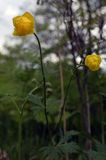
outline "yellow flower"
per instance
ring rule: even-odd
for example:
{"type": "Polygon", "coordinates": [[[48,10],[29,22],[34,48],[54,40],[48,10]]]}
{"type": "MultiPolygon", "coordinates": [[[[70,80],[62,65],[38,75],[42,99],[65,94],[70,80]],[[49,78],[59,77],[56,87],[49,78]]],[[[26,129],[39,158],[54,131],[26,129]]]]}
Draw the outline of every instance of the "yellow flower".
{"type": "Polygon", "coordinates": [[[91,71],[95,71],[99,69],[101,61],[101,57],[95,53],[94,53],[90,55],[87,55],[85,58],[85,64],[91,71]]]}
{"type": "Polygon", "coordinates": [[[33,34],[34,32],[34,18],[29,12],[25,12],[22,16],[17,16],[13,18],[13,24],[15,28],[14,29],[13,35],[16,36],[24,36],[29,34],[33,34]]]}

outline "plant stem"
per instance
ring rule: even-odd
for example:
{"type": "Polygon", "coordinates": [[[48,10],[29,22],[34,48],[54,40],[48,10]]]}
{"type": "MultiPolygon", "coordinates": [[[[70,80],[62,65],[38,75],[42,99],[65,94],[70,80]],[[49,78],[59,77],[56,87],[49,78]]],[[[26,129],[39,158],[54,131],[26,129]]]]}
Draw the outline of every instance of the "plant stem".
{"type": "Polygon", "coordinates": [[[22,114],[23,110],[21,108],[21,111],[18,105],[15,100],[11,97],[11,99],[18,112],[19,119],[18,126],[18,149],[17,147],[18,153],[18,160],[21,160],[21,145],[22,141],[21,143],[22,139],[22,114]]]}
{"type": "Polygon", "coordinates": [[[101,95],[101,136],[102,144],[105,144],[105,137],[104,124],[104,113],[103,100],[101,95]]]}
{"type": "Polygon", "coordinates": [[[40,41],[37,35],[34,33],[34,35],[36,38],[39,46],[40,56],[41,69],[42,73],[43,87],[43,94],[44,98],[43,96],[44,100],[43,98],[44,102],[44,109],[46,122],[48,131],[49,131],[48,125],[49,121],[48,123],[47,109],[47,106],[46,102],[47,104],[46,99],[46,82],[44,70],[43,61],[42,51],[40,41]]]}
{"type": "Polygon", "coordinates": [[[10,96],[11,100],[16,108],[19,114],[20,114],[20,110],[19,107],[16,102],[12,97],[11,98],[10,96]]]}
{"type": "Polygon", "coordinates": [[[18,135],[18,139],[19,137],[18,142],[18,160],[21,160],[21,155],[22,145],[21,147],[22,143],[22,114],[20,114],[19,121],[18,135]]]}
{"type": "Polygon", "coordinates": [[[59,120],[57,124],[56,123],[55,131],[57,128],[60,124],[63,116],[65,104],[66,104],[67,99],[70,87],[71,82],[75,75],[76,74],[74,74],[76,69],[77,69],[81,66],[83,66],[81,64],[77,66],[73,72],[73,73],[70,77],[68,84],[66,88],[66,92],[64,98],[63,105],[62,105],[59,117],[59,120]]]}
{"type": "Polygon", "coordinates": [[[21,110],[19,110],[19,108],[17,104],[16,105],[15,100],[14,102],[12,98],[12,100],[14,103],[19,112],[19,120],[18,133],[18,160],[21,160],[22,154],[21,156],[22,146],[22,120],[24,108],[27,102],[29,94],[31,94],[37,89],[35,88],[31,90],[26,97],[22,105],[21,110]]]}

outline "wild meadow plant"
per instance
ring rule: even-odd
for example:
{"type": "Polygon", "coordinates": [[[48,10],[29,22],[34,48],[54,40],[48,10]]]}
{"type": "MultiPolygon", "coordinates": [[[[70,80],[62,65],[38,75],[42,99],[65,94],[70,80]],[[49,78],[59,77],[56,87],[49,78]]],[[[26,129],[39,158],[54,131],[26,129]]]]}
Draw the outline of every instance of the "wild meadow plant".
{"type": "MultiPolygon", "coordinates": [[[[14,29],[13,34],[16,38],[20,37],[24,37],[29,35],[34,36],[35,40],[34,45],[38,45],[40,61],[40,63],[38,58],[37,74],[33,75],[31,78],[37,75],[38,81],[39,83],[30,86],[23,96],[19,99],[19,104],[12,96],[8,96],[9,100],[11,100],[15,107],[17,113],[11,112],[12,115],[17,116],[15,120],[15,125],[12,126],[15,134],[18,134],[18,141],[14,140],[13,145],[11,141],[12,133],[11,128],[9,131],[9,145],[12,144],[11,157],[15,157],[15,160],[70,160],[106,160],[106,153],[104,124],[104,120],[103,99],[106,95],[101,90],[101,85],[105,90],[105,85],[101,80],[102,75],[99,71],[102,60],[99,41],[104,41],[103,36],[103,26],[104,22],[102,17],[101,12],[97,11],[97,17],[94,17],[94,12],[92,15],[92,9],[88,0],[83,1],[63,0],[51,0],[47,1],[43,0],[38,0],[36,4],[46,3],[47,5],[42,13],[43,14],[54,14],[47,16],[47,20],[50,16],[56,19],[55,33],[50,32],[51,36],[55,42],[50,48],[43,52],[43,46],[36,30],[37,23],[32,13],[26,12],[13,18],[13,23],[14,29]],[[48,55],[54,51],[58,58],[58,64],[45,63],[44,55],[48,55]],[[99,40],[93,37],[91,31],[94,27],[100,17],[99,26],[99,33],[100,35],[99,40]],[[64,33],[60,29],[61,19],[65,26],[64,33]],[[75,9],[76,2],[80,3],[78,10],[75,9]],[[96,113],[95,109],[99,108],[100,118],[96,113]],[[80,57],[80,61],[77,63],[77,57],[80,57]],[[67,59],[67,55],[71,55],[71,58],[67,59]],[[35,126],[39,127],[39,132],[37,130],[35,126]],[[53,90],[51,83],[54,83],[53,90]],[[39,111],[42,115],[38,116],[39,111]],[[36,115],[32,118],[33,113],[36,115]],[[98,49],[94,49],[96,45],[98,49]],[[95,97],[95,92],[98,92],[95,97]],[[12,155],[15,151],[15,156],[12,155]],[[45,69],[49,70],[47,73],[45,69]],[[28,123],[27,128],[25,125],[28,123]],[[99,142],[101,139],[102,143],[99,142]],[[30,135],[30,130],[32,131],[30,135]]],[[[0,160],[8,156],[6,150],[0,150],[0,160]]],[[[47,24],[40,28],[38,25],[38,30],[45,29],[47,32],[47,24]]],[[[24,79],[30,78],[28,72],[27,76],[23,74],[24,79]]],[[[6,139],[5,135],[0,134],[1,137],[5,137],[2,141],[6,139]]],[[[50,37],[46,34],[48,42],[50,37]]],[[[18,54],[22,50],[18,49],[18,54]]],[[[3,124],[6,123],[4,117],[3,124]]],[[[24,85],[26,85],[26,81],[24,81],[24,85]]],[[[42,40],[45,37],[41,36],[42,40]]],[[[36,72],[33,68],[34,74],[36,72]]],[[[21,72],[24,73],[25,69],[21,72]]],[[[5,132],[5,126],[4,128],[4,134],[5,132]]],[[[8,141],[4,142],[8,144],[8,141]]],[[[36,65],[35,60],[34,63],[36,65]]],[[[35,49],[34,54],[35,56],[35,49]]]]}
{"type": "MultiPolygon", "coordinates": [[[[43,58],[42,50],[40,41],[36,33],[35,28],[35,22],[34,18],[32,14],[28,12],[25,12],[23,15],[14,17],[13,20],[14,30],[13,35],[16,36],[26,36],[30,34],[33,34],[35,37],[38,43],[40,56],[40,61],[42,78],[43,86],[43,97],[44,113],[47,127],[47,131],[48,137],[49,135],[51,139],[51,143],[53,143],[53,142],[52,138],[53,134],[49,127],[49,122],[47,108],[47,99],[46,88],[47,90],[46,83],[46,77],[44,69],[43,58]]],[[[82,56],[81,63],[79,64],[75,64],[74,68],[73,69],[73,75],[71,75],[67,88],[66,93],[64,97],[63,102],[59,116],[59,120],[56,125],[55,130],[57,129],[62,119],[62,118],[64,111],[65,102],[66,102],[69,89],[71,81],[74,76],[74,79],[76,74],[77,76],[77,70],[81,67],[88,69],[91,71],[95,71],[99,70],[100,66],[102,60],[100,55],[96,53],[90,53],[83,57],[82,56]]],[[[48,157],[48,159],[50,155],[53,156],[49,159],[60,159],[59,156],[59,155],[64,154],[66,154],[66,159],[69,159],[68,154],[71,153],[76,153],[81,152],[80,148],[79,147],[76,143],[72,142],[68,144],[66,140],[65,141],[63,140],[62,142],[58,144],[54,144],[54,146],[50,146],[40,149],[44,152],[44,156],[45,158],[48,157]],[[46,153],[45,151],[46,149],[46,153]]],[[[27,96],[21,108],[16,104],[14,105],[17,107],[19,115],[19,124],[18,143],[18,160],[22,160],[22,129],[23,111],[24,113],[26,103],[28,99],[28,96],[27,96]]],[[[86,97],[87,95],[86,91],[83,92],[79,85],[79,91],[81,91],[81,96],[86,97]]],[[[87,138],[86,144],[87,150],[91,149],[91,144],[90,144],[88,139],[87,138]]],[[[89,123],[89,126],[84,126],[86,127],[90,127],[90,118],[88,121],[86,125],[88,125],[89,123]]],[[[76,132],[71,132],[70,134],[75,135],[79,134],[76,132]]],[[[82,104],[84,108],[84,104],[88,102],[82,100],[82,104]]],[[[86,128],[86,133],[90,135],[90,131],[86,128]]],[[[31,90],[30,94],[33,93],[34,89],[31,90]]],[[[72,48],[73,46],[73,41],[72,43],[72,48]]],[[[79,159],[81,159],[81,154],[80,157],[79,159]]],[[[89,110],[88,108],[88,112],[90,112],[89,110]]],[[[90,159],[89,155],[88,158],[90,159]]],[[[85,117],[87,116],[86,114],[85,117]]]]}

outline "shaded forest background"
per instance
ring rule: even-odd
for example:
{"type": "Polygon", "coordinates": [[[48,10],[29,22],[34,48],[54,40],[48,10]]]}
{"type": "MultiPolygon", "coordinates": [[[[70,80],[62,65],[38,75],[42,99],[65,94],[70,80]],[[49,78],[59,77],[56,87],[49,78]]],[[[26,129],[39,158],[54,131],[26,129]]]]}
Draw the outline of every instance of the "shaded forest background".
{"type": "Polygon", "coordinates": [[[76,68],[79,63],[84,60],[85,56],[94,52],[98,53],[103,57],[105,57],[106,47],[106,31],[105,29],[106,1],[77,0],[73,1],[57,0],[52,0],[44,1],[42,0],[33,2],[38,4],[36,11],[32,11],[35,18],[35,26],[36,32],[40,39],[43,53],[43,59],[46,78],[47,111],[47,113],[49,124],[47,127],[44,111],[42,93],[43,87],[41,69],[39,57],[39,50],[37,42],[33,35],[27,37],[8,39],[14,43],[12,45],[6,44],[4,45],[7,54],[0,54],[0,148],[8,153],[9,159],[13,160],[17,160],[19,135],[19,114],[17,108],[17,105],[20,109],[25,104],[23,117],[22,120],[22,160],[39,160],[43,159],[48,160],[65,160],[86,160],[91,158],[95,160],[106,160],[106,108],[105,110],[106,102],[106,66],[100,68],[100,70],[96,72],[92,72],[84,67],[76,68]],[[89,101],[89,106],[90,116],[87,120],[90,118],[90,124],[89,123],[83,125],[84,120],[88,116],[88,112],[82,109],[82,101],[84,101],[84,105],[87,106],[89,101]],[[90,99],[86,101],[87,96],[90,99]],[[85,142],[88,142],[86,146],[85,142]]]}

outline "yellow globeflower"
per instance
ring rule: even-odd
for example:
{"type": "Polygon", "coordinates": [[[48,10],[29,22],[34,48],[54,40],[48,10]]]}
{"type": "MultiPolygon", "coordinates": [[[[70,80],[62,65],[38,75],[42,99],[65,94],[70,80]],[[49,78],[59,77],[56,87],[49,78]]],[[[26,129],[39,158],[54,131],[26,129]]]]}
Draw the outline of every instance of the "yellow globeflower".
{"type": "Polygon", "coordinates": [[[95,71],[99,69],[101,61],[101,57],[95,53],[94,53],[90,55],[87,55],[85,58],[85,64],[91,71],[95,71]]]}
{"type": "Polygon", "coordinates": [[[16,36],[24,36],[29,34],[33,34],[34,32],[34,18],[29,12],[25,12],[22,16],[17,16],[13,18],[13,24],[15,28],[14,29],[13,35],[16,36]]]}

